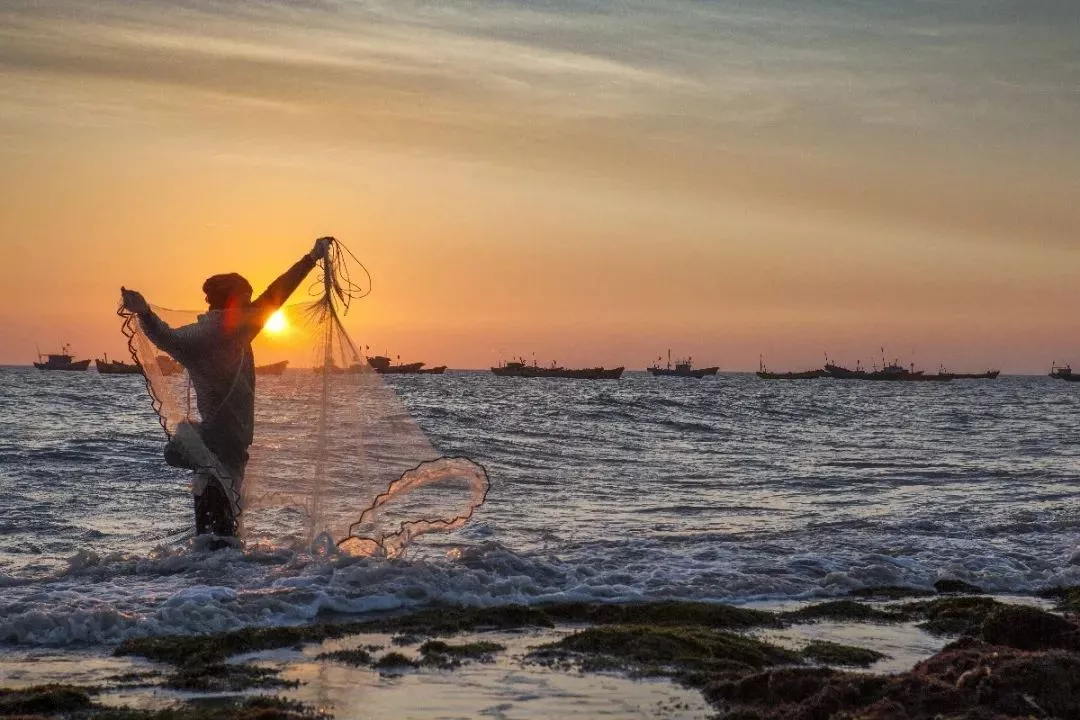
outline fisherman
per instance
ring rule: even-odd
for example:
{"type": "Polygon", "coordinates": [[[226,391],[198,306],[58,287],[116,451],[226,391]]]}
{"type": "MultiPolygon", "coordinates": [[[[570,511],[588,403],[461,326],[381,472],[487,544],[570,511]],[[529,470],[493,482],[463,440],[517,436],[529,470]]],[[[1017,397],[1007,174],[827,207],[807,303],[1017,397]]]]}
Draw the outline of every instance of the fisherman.
{"type": "Polygon", "coordinates": [[[253,301],[251,284],[238,273],[213,275],[202,286],[209,309],[194,323],[173,329],[154,313],[140,292],[121,288],[123,309],[138,316],[143,332],[158,348],[174,358],[187,370],[196,394],[201,421],[195,429],[198,437],[216,461],[210,464],[194,458],[194,453],[182,443],[170,442],[166,449],[166,463],[195,470],[193,485],[196,533],[233,538],[237,533],[240,489],[248,457],[247,449],[253,441],[255,376],[251,343],[271,315],[278,310],[320,260],[326,257],[333,238],[323,237],[316,241],[313,248],[267,288],[263,294],[253,301]]]}

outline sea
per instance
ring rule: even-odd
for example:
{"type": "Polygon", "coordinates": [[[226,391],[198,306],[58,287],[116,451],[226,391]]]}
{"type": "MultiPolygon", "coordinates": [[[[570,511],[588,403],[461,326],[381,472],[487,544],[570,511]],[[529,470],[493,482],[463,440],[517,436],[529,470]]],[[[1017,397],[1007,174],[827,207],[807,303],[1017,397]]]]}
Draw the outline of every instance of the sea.
{"type": "Polygon", "coordinates": [[[382,613],[445,603],[479,605],[565,601],[620,602],[663,598],[749,604],[837,597],[868,586],[899,585],[929,588],[939,579],[961,579],[1000,595],[1025,595],[1051,585],[1080,584],[1080,446],[1076,441],[1080,386],[1043,377],[1010,376],[943,383],[880,383],[831,380],[763,381],[750,374],[723,373],[711,379],[659,378],[631,371],[617,381],[499,378],[483,371],[385,378],[440,453],[469,456],[485,466],[492,482],[486,502],[460,531],[422,537],[399,559],[360,558],[266,545],[212,552],[194,543],[168,541],[193,523],[189,479],[162,463],[163,434],[140,377],[0,368],[0,645],[21,649],[108,649],[125,638],[311,622],[328,614],[382,613]]]}

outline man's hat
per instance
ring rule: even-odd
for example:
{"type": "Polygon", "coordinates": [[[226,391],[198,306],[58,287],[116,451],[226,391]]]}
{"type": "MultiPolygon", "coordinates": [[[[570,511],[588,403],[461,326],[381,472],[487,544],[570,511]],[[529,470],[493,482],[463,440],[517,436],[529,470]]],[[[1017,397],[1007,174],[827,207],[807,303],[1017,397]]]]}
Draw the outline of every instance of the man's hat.
{"type": "Polygon", "coordinates": [[[244,277],[236,273],[213,275],[205,281],[202,288],[207,297],[208,302],[211,307],[224,307],[237,301],[249,302],[253,291],[252,287],[244,277]]]}

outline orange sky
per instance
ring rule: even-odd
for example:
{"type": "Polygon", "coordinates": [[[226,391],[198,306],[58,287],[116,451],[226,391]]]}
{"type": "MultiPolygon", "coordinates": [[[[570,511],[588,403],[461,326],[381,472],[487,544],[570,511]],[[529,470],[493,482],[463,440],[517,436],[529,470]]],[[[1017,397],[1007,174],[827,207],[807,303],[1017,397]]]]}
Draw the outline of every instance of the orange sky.
{"type": "Polygon", "coordinates": [[[1080,10],[1066,2],[919,3],[907,10],[882,2],[643,3],[388,3],[347,0],[128,3],[60,1],[0,8],[0,363],[22,364],[67,340],[80,356],[122,356],[123,341],[114,312],[120,284],[142,290],[155,305],[198,309],[206,275],[238,270],[260,289],[327,233],[342,239],[374,272],[374,292],[348,316],[356,340],[405,359],[477,369],[517,355],[568,365],[622,365],[639,370],[667,349],[728,370],[755,369],[760,352],[774,370],[819,366],[825,350],[843,364],[887,354],[929,368],[1045,372],[1052,360],[1080,363],[1075,276],[1079,268],[1080,62],[1075,51],[1080,10]]]}

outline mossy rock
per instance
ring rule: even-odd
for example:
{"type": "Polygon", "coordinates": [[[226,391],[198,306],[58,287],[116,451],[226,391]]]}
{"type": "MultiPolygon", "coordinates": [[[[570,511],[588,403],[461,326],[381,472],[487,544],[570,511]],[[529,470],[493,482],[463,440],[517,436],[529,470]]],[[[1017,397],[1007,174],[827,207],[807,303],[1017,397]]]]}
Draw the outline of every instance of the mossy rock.
{"type": "Polygon", "coordinates": [[[859,667],[867,667],[889,656],[877,651],[825,641],[814,640],[799,652],[807,660],[828,665],[859,667]]]}
{"type": "Polygon", "coordinates": [[[230,632],[192,636],[165,636],[129,639],[120,644],[114,652],[117,656],[136,655],[176,665],[210,665],[222,662],[232,655],[284,647],[299,647],[304,644],[344,637],[348,635],[367,631],[369,623],[345,623],[341,624],[318,624],[292,627],[250,628],[230,632]]]}
{"type": "Polygon", "coordinates": [[[901,606],[900,610],[909,614],[914,619],[924,618],[926,622],[920,623],[919,628],[935,634],[977,634],[988,616],[1005,605],[988,597],[956,596],[909,603],[901,606]]]}
{"type": "Polygon", "coordinates": [[[659,674],[671,671],[682,672],[697,672],[729,668],[732,663],[758,668],[768,665],[799,662],[799,657],[794,653],[766,642],[720,630],[698,626],[680,627],[638,625],[613,625],[588,628],[537,649],[534,653],[541,658],[564,653],[572,653],[595,665],[601,662],[612,668],[609,658],[621,661],[623,670],[640,670],[645,667],[656,667],[659,674]]]}
{"type": "Polygon", "coordinates": [[[54,684],[48,684],[19,689],[0,689],[0,716],[33,715],[47,715],[66,714],[90,708],[92,703],[87,689],[73,686],[54,684]]]}
{"type": "Polygon", "coordinates": [[[423,644],[419,649],[422,655],[439,654],[458,658],[479,659],[490,658],[493,654],[504,651],[506,647],[498,643],[486,641],[458,644],[452,644],[437,640],[432,640],[423,644]]]}
{"type": "Polygon", "coordinates": [[[316,660],[327,660],[355,666],[367,666],[371,664],[374,656],[364,647],[335,651],[322,653],[316,656],[316,660]]]}
{"type": "Polygon", "coordinates": [[[280,678],[278,670],[257,667],[244,664],[235,664],[219,663],[205,666],[185,666],[167,678],[164,685],[169,688],[190,691],[219,693],[224,692],[236,692],[254,689],[297,687],[300,683],[296,681],[287,681],[280,678]]]}
{"type": "Polygon", "coordinates": [[[953,579],[940,579],[934,583],[935,590],[940,594],[955,594],[960,593],[974,595],[984,594],[985,591],[980,587],[961,580],[953,579]]]}
{"type": "Polygon", "coordinates": [[[1063,649],[1072,650],[1080,650],[1080,627],[1060,616],[1029,606],[1004,606],[992,612],[985,620],[981,628],[982,638],[987,642],[997,645],[1003,645],[1024,650],[1063,649]]]}
{"type": "Polygon", "coordinates": [[[89,715],[78,715],[79,720],[153,720],[324,720],[333,716],[302,703],[276,697],[254,696],[235,701],[207,703],[194,701],[173,707],[157,710],[136,710],[124,708],[98,708],[89,715]]]}
{"type": "Polygon", "coordinates": [[[1056,609],[1066,612],[1080,613],[1080,586],[1057,586],[1038,591],[1036,594],[1040,597],[1058,600],[1056,609]]]}
{"type": "Polygon", "coordinates": [[[386,670],[410,668],[417,668],[421,663],[395,651],[387,653],[372,663],[372,667],[382,670],[386,670]]]}
{"type": "Polygon", "coordinates": [[[738,629],[777,624],[777,617],[774,613],[719,604],[698,602],[662,601],[645,603],[615,604],[565,603],[540,607],[549,618],[561,622],[577,622],[601,625],[608,624],[664,625],[700,625],[705,627],[738,629]]]}
{"type": "Polygon", "coordinates": [[[917,597],[925,597],[934,595],[934,592],[927,590],[913,587],[901,586],[875,586],[853,590],[848,593],[849,596],[854,597],[878,599],[883,600],[896,600],[917,597]]]}
{"type": "Polygon", "coordinates": [[[905,619],[904,615],[895,611],[878,609],[866,604],[848,600],[837,600],[812,605],[785,613],[784,618],[793,622],[821,620],[873,622],[897,622],[905,619]]]}
{"type": "Polygon", "coordinates": [[[424,610],[404,616],[379,620],[368,624],[363,632],[398,632],[411,635],[446,635],[469,631],[514,629],[526,627],[553,628],[554,622],[542,610],[524,605],[506,605],[488,608],[448,607],[424,610]]]}

